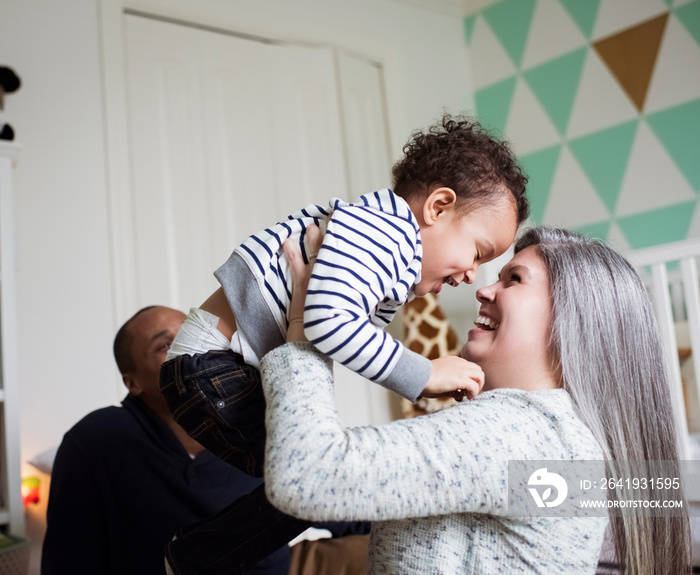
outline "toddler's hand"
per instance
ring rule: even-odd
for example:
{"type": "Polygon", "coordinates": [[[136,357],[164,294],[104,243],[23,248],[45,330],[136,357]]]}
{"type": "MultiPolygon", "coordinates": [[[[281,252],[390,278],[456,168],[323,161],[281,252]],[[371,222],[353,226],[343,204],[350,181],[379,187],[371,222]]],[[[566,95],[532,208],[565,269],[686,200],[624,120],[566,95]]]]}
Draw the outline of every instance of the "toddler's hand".
{"type": "Polygon", "coordinates": [[[484,384],[485,377],[481,368],[476,364],[457,356],[445,356],[432,361],[433,371],[428,383],[423,391],[421,396],[428,397],[453,396],[460,401],[465,397],[472,399],[477,396],[484,384]]]}

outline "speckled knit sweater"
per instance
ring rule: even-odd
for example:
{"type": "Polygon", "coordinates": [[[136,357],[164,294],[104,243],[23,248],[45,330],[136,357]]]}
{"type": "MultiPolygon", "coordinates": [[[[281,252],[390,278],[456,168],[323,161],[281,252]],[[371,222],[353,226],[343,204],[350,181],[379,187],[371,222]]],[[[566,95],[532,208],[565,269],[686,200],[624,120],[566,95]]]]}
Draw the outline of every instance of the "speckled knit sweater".
{"type": "Polygon", "coordinates": [[[370,569],[371,574],[496,574],[501,573],[594,574],[607,520],[603,518],[509,518],[507,504],[507,461],[515,459],[559,460],[602,459],[602,454],[592,435],[574,413],[570,397],[563,389],[529,392],[513,389],[485,392],[476,399],[432,415],[379,426],[343,429],[334,403],[332,364],[308,344],[287,344],[268,353],[262,361],[263,384],[267,402],[266,491],[271,502],[286,513],[312,520],[371,520],[370,569]]]}

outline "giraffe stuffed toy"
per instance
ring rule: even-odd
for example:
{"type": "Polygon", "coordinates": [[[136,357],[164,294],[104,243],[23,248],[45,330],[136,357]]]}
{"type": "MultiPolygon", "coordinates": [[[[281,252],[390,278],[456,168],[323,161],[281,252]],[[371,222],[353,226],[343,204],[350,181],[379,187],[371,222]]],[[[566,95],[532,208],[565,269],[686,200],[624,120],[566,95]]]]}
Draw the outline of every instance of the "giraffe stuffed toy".
{"type": "MultiPolygon", "coordinates": [[[[430,293],[423,297],[414,299],[403,306],[403,343],[407,348],[432,360],[447,355],[456,355],[460,353],[461,347],[458,337],[455,331],[450,325],[442,309],[439,304],[437,296],[430,293]]],[[[402,399],[401,409],[403,416],[407,418],[419,416],[452,406],[457,402],[451,398],[421,398],[415,405],[406,399],[402,399]]]]}

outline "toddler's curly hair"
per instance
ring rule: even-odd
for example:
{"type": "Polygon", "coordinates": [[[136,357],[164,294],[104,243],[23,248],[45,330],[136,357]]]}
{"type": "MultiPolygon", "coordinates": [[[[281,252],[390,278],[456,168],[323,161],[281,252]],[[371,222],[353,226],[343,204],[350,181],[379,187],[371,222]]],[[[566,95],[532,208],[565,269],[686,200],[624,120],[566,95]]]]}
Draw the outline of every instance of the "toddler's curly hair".
{"type": "Polygon", "coordinates": [[[418,195],[427,197],[432,191],[440,187],[450,187],[457,195],[459,209],[466,213],[481,206],[493,204],[503,198],[504,186],[512,195],[515,202],[518,225],[529,216],[529,202],[525,194],[528,179],[518,164],[509,144],[505,141],[499,141],[477,122],[465,116],[455,116],[445,113],[440,122],[423,131],[414,132],[403,148],[404,157],[392,167],[393,192],[407,200],[418,195]]]}

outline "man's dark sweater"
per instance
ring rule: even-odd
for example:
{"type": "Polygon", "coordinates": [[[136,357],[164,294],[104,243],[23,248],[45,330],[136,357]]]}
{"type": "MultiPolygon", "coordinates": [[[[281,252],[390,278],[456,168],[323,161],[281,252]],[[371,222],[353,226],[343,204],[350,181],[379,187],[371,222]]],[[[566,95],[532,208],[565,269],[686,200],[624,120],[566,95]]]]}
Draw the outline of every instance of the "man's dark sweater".
{"type": "MultiPolygon", "coordinates": [[[[142,575],[165,574],[163,547],[177,530],[215,513],[229,503],[258,486],[262,480],[250,477],[205,450],[193,459],[166,425],[137,398],[127,396],[120,407],[107,407],[90,413],[66,433],[56,456],[52,474],[47,515],[48,526],[42,553],[42,575],[142,575]]],[[[285,546],[264,561],[254,573],[269,575],[285,575],[289,566],[290,550],[285,546]]]]}

